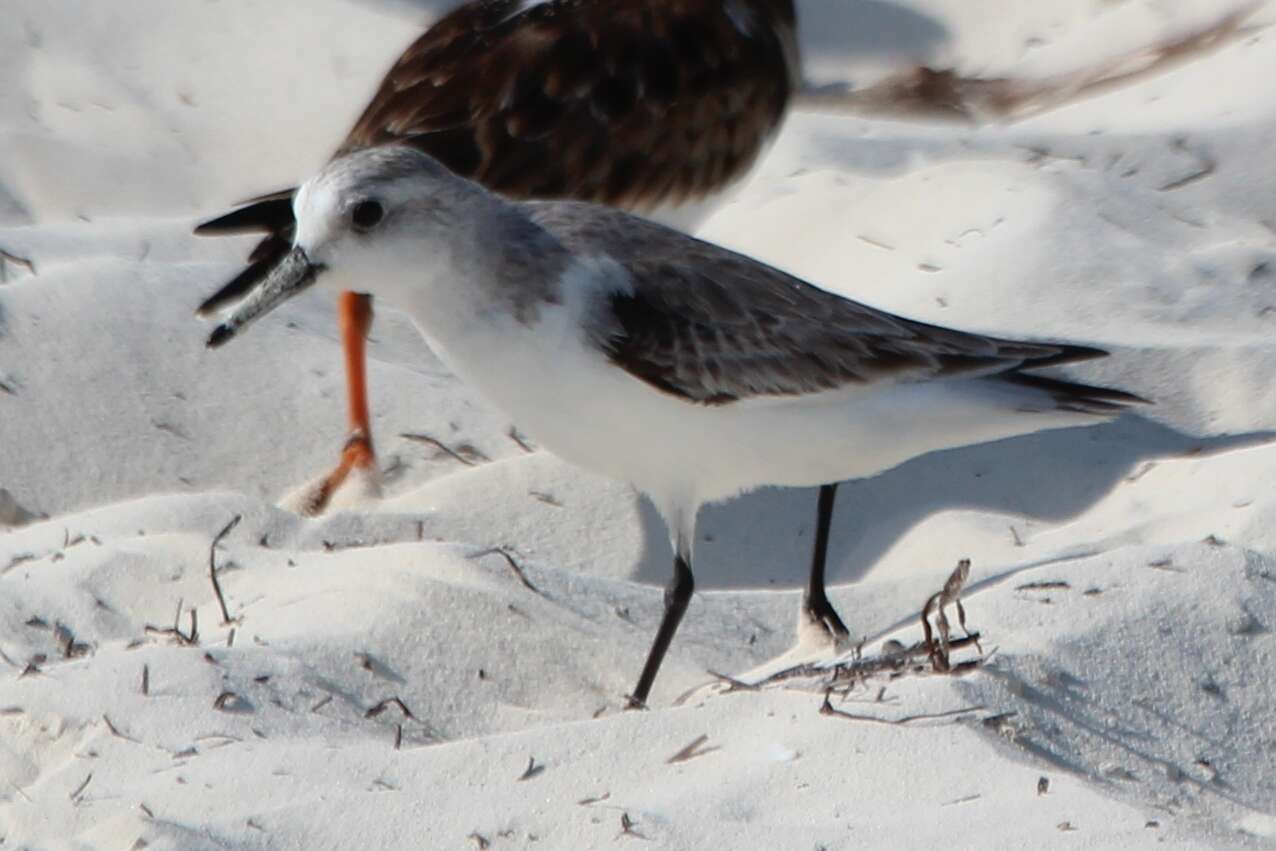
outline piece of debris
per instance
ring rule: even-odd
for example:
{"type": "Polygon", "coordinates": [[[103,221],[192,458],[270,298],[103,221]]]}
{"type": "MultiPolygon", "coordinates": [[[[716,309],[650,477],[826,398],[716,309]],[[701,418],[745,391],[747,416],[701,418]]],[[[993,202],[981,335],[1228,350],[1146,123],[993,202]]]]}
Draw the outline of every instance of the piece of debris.
{"type": "Polygon", "coordinates": [[[1166,183],[1157,189],[1161,192],[1167,192],[1176,190],[1201,180],[1214,174],[1217,168],[1217,163],[1211,158],[1205,154],[1188,149],[1185,138],[1179,137],[1172,140],[1171,145],[1174,149],[1193,157],[1199,162],[1196,169],[1186,175],[1166,183]]]}
{"type": "Polygon", "coordinates": [[[217,533],[210,546],[208,561],[210,579],[223,617],[222,626],[229,625],[234,622],[229,613],[218,577],[215,559],[215,552],[218,545],[241,521],[243,515],[237,514],[217,533]]]}
{"type": "Polygon", "coordinates": [[[381,701],[369,709],[365,713],[365,719],[375,718],[387,710],[390,706],[397,706],[404,716],[415,721],[417,719],[404,703],[398,696],[394,696],[381,701]]]}
{"type": "Polygon", "coordinates": [[[1060,580],[1056,580],[1048,581],[1035,581],[1016,586],[1015,591],[1062,590],[1067,590],[1071,588],[1068,582],[1060,580]]]}
{"type": "Polygon", "coordinates": [[[966,625],[965,613],[959,598],[968,578],[971,564],[970,559],[961,559],[946,581],[943,588],[927,600],[922,611],[921,618],[924,634],[923,644],[928,647],[933,669],[937,672],[951,672],[949,624],[943,609],[950,604],[954,605],[958,616],[958,622],[968,639],[972,636],[966,625]],[[934,609],[939,640],[935,642],[928,618],[934,609]]]}
{"type": "Polygon", "coordinates": [[[93,774],[91,771],[85,778],[68,797],[73,802],[77,804],[81,802],[83,793],[93,778],[93,774]]]}
{"type": "Polygon", "coordinates": [[[213,708],[220,711],[236,713],[239,712],[248,712],[252,710],[252,704],[244,697],[232,691],[227,690],[222,692],[213,702],[213,708]]]}
{"type": "Polygon", "coordinates": [[[705,748],[700,747],[705,744],[709,738],[707,734],[702,734],[672,756],[667,761],[668,765],[687,761],[707,754],[721,748],[717,746],[705,748]]]}
{"type": "Polygon", "coordinates": [[[534,446],[518,431],[516,427],[511,426],[506,435],[521,448],[525,452],[530,454],[536,451],[534,446]]]}
{"type": "Polygon", "coordinates": [[[475,466],[491,461],[490,457],[469,443],[459,444],[454,448],[429,435],[413,433],[401,433],[400,437],[416,442],[423,443],[434,447],[443,455],[450,457],[466,466],[475,466]]]}
{"type": "Polygon", "coordinates": [[[403,677],[386,663],[365,651],[358,651],[354,655],[359,662],[361,668],[381,678],[400,684],[405,682],[403,677]]]}
{"type": "Polygon", "coordinates": [[[633,828],[635,824],[626,811],[621,813],[621,831],[617,837],[627,835],[638,839],[647,840],[648,838],[633,828]]]}
{"type": "Polygon", "coordinates": [[[7,282],[8,278],[6,264],[12,264],[25,267],[31,275],[38,275],[35,263],[30,259],[13,253],[0,248],[0,283],[7,282]]]}
{"type": "Polygon", "coordinates": [[[983,796],[979,793],[976,793],[965,796],[941,803],[941,806],[952,806],[975,801],[980,799],[983,796]]]}
{"type": "Polygon", "coordinates": [[[834,707],[831,702],[832,688],[825,691],[823,703],[820,708],[819,713],[823,715],[835,716],[849,720],[860,721],[896,726],[903,726],[920,721],[934,721],[950,719],[958,719],[986,708],[981,705],[970,706],[934,713],[924,713],[902,716],[898,718],[890,718],[852,713],[834,707]]]}
{"type": "Polygon", "coordinates": [[[536,764],[534,757],[529,757],[529,761],[527,767],[523,773],[518,779],[518,781],[525,781],[538,775],[544,771],[544,766],[536,764]]]}
{"type": "Polygon", "coordinates": [[[1042,796],[1048,793],[1050,786],[1050,782],[1049,778],[1045,776],[1040,776],[1037,782],[1037,795],[1042,796]]]}
{"type": "Polygon", "coordinates": [[[524,587],[539,595],[544,596],[543,592],[528,579],[524,570],[506,549],[498,547],[491,547],[468,555],[467,559],[474,560],[491,555],[500,555],[514,573],[524,587]]]}

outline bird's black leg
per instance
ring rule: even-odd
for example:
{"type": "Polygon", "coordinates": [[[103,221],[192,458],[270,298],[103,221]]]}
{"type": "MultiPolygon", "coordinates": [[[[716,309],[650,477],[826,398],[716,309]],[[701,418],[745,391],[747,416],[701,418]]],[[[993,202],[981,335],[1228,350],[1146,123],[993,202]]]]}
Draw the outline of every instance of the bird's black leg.
{"type": "Polygon", "coordinates": [[[641,708],[645,706],[651,687],[668,648],[686,610],[694,590],[694,579],[690,566],[690,552],[680,541],[675,556],[673,575],[665,590],[664,599],[664,614],[637,685],[628,700],[628,708],[641,708]]]}
{"type": "Polygon", "coordinates": [[[809,577],[803,600],[803,612],[812,624],[820,628],[837,643],[850,637],[847,629],[826,596],[825,585],[825,569],[830,530],[837,487],[835,483],[821,486],[819,491],[817,525],[809,577]]]}

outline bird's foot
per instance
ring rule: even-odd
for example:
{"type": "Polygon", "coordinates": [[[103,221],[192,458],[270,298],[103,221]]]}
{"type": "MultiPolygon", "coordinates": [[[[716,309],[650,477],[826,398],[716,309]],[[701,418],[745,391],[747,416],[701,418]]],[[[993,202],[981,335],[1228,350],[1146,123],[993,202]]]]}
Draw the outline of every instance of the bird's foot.
{"type": "Polygon", "coordinates": [[[302,485],[281,500],[281,506],[304,516],[317,516],[334,509],[362,504],[381,497],[381,478],[370,439],[364,434],[356,432],[349,437],[343,449],[339,463],[330,471],[302,485]]]}
{"type": "Polygon", "coordinates": [[[850,635],[840,617],[826,597],[805,596],[799,612],[797,628],[798,646],[815,649],[829,649],[838,652],[849,648],[851,644],[850,635]]]}

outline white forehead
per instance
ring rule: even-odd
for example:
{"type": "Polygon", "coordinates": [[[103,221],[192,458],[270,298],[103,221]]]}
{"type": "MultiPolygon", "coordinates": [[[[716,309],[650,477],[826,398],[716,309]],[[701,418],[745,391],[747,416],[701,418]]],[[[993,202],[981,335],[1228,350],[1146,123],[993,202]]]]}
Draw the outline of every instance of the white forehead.
{"type": "Polygon", "coordinates": [[[436,161],[424,154],[406,146],[383,146],[358,151],[333,160],[319,173],[302,185],[294,199],[294,212],[298,224],[297,243],[311,246],[326,236],[347,208],[363,199],[372,198],[392,202],[420,193],[427,193],[460,181],[436,161]]]}

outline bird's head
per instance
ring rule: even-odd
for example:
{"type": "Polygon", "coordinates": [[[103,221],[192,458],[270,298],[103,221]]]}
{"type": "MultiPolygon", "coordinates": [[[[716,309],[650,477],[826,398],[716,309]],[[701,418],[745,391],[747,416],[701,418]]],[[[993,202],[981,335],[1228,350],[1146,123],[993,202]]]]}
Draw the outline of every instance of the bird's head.
{"type": "Polygon", "coordinates": [[[434,277],[448,274],[462,259],[482,252],[475,242],[480,238],[483,220],[499,214],[501,202],[479,186],[456,175],[427,155],[407,146],[384,146],[359,150],[335,159],[297,191],[293,203],[296,225],[293,247],[214,330],[207,341],[210,348],[224,344],[250,323],[312,285],[367,292],[396,303],[428,290],[434,277]]]}

